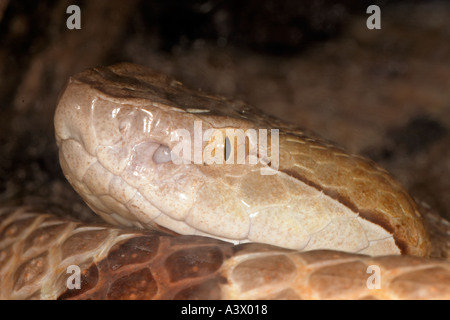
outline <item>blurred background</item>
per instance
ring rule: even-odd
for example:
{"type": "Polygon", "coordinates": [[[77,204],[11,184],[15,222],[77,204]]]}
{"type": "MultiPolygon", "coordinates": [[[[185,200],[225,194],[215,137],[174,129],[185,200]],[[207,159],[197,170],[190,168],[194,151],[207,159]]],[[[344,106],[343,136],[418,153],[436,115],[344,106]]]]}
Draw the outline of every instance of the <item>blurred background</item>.
{"type": "Polygon", "coordinates": [[[91,0],[80,1],[48,0],[42,1],[0,0],[0,200],[40,204],[54,211],[88,213],[86,207],[65,181],[59,167],[53,129],[53,116],[59,93],[70,75],[90,67],[124,61],[138,63],[172,75],[189,86],[210,92],[244,100],[268,113],[313,131],[355,153],[361,154],[374,160],[398,177],[418,202],[450,219],[450,1],[357,1],[221,0],[139,0],[123,1],[91,0]],[[366,27],[367,7],[376,3],[381,9],[381,30],[370,30],[366,27]],[[67,7],[74,4],[81,8],[81,30],[70,30],[66,28],[67,7]]]}

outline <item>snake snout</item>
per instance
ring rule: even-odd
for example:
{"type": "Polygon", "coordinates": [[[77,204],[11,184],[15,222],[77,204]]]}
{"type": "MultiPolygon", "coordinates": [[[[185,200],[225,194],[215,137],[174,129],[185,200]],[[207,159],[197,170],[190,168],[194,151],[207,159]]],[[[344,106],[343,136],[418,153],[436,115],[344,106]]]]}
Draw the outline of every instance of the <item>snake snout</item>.
{"type": "Polygon", "coordinates": [[[109,223],[123,225],[145,227],[164,226],[180,233],[195,233],[193,229],[185,224],[183,220],[195,202],[195,195],[203,183],[202,177],[191,173],[193,167],[185,164],[177,165],[171,161],[174,157],[171,152],[170,139],[172,117],[160,115],[161,111],[156,108],[138,108],[130,98],[129,103],[120,102],[78,79],[71,79],[60,99],[55,115],[55,131],[63,171],[67,179],[93,210],[109,223]]]}

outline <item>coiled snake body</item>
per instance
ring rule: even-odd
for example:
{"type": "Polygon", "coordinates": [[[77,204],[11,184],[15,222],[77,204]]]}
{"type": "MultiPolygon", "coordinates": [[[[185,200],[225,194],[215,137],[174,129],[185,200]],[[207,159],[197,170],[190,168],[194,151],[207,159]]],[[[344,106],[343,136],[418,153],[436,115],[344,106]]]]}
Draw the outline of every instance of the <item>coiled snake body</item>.
{"type": "MultiPolygon", "coordinates": [[[[341,149],[290,125],[264,115],[243,103],[191,90],[171,78],[132,64],[121,64],[84,71],[71,78],[61,96],[55,115],[55,130],[62,168],[68,180],[93,210],[111,225],[89,225],[22,208],[3,208],[0,212],[0,299],[108,298],[115,299],[216,299],[433,298],[450,299],[450,263],[443,259],[429,258],[436,251],[437,241],[431,241],[418,208],[399,183],[384,170],[368,160],[346,153],[341,149]],[[257,158],[257,163],[223,164],[196,159],[195,142],[217,159],[227,158],[230,129],[278,130],[278,159],[271,158],[276,151],[269,138],[265,150],[248,143],[244,147],[244,159],[257,158]],[[68,270],[73,265],[81,270],[81,288],[68,288],[68,270]],[[368,281],[373,266],[378,267],[379,287],[372,287],[368,281]],[[175,151],[188,136],[194,140],[174,158],[175,151]]],[[[231,145],[231,155],[239,154],[239,142],[231,145]]],[[[444,234],[449,232],[450,226],[443,219],[444,234]]],[[[247,135],[247,143],[257,136],[247,135]]]]}

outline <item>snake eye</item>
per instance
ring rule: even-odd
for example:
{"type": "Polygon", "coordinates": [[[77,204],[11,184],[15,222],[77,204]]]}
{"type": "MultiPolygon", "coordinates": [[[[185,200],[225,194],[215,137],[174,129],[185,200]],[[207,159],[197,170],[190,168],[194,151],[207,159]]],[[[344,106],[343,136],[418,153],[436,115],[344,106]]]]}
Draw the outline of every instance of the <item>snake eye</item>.
{"type": "Polygon", "coordinates": [[[231,143],[228,137],[226,137],[225,141],[224,152],[224,156],[226,162],[230,156],[231,150],[231,143]]]}
{"type": "Polygon", "coordinates": [[[158,164],[161,163],[165,163],[171,161],[171,149],[168,147],[164,145],[160,145],[154,153],[153,156],[153,161],[158,164]]]}

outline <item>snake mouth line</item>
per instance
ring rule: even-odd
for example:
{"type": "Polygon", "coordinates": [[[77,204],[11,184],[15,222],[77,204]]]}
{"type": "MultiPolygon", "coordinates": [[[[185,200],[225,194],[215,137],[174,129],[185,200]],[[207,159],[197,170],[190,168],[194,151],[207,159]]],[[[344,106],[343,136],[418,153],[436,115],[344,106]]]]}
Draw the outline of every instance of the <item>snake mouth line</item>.
{"type": "Polygon", "coordinates": [[[390,223],[385,219],[376,213],[365,210],[361,210],[349,199],[339,194],[338,192],[324,188],[317,184],[311,181],[291,170],[286,169],[282,169],[281,172],[285,173],[290,176],[322,192],[326,195],[344,205],[362,218],[366,220],[376,224],[380,226],[388,232],[393,235],[395,242],[399,249],[402,255],[407,253],[407,246],[405,242],[398,238],[395,234],[394,229],[390,223]]]}

